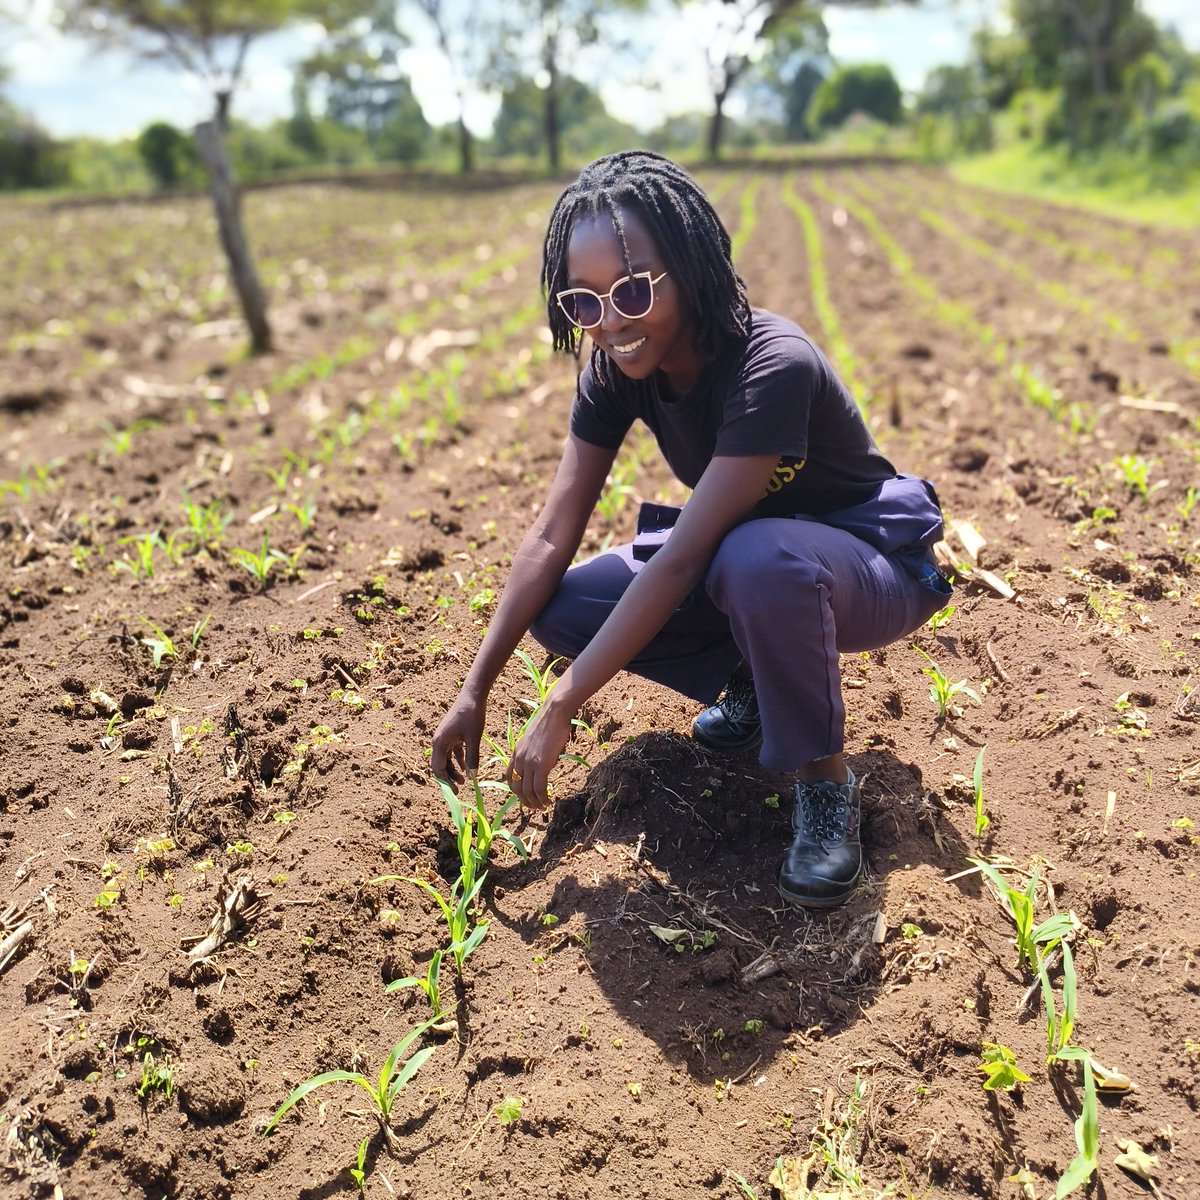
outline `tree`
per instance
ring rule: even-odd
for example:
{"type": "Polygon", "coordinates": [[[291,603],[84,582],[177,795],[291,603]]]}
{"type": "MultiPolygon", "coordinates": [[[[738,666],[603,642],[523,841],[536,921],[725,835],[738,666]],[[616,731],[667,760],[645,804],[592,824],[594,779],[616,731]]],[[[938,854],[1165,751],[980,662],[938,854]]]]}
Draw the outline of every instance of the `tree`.
{"type": "Polygon", "coordinates": [[[437,46],[447,65],[448,75],[457,106],[456,125],[460,173],[469,174],[474,170],[474,138],[465,120],[467,90],[482,77],[485,67],[483,30],[485,25],[466,11],[452,12],[455,0],[402,0],[402,8],[410,6],[423,16],[433,30],[437,46]]]}
{"type": "Polygon", "coordinates": [[[158,186],[164,188],[177,186],[184,180],[196,163],[195,144],[173,124],[159,121],[149,125],[137,136],[136,145],[139,154],[158,186]]]}
{"type": "Polygon", "coordinates": [[[541,93],[543,138],[551,171],[558,171],[561,165],[561,135],[564,124],[560,107],[562,90],[566,76],[562,63],[575,62],[583,51],[597,46],[603,36],[614,43],[613,35],[603,33],[616,26],[618,14],[643,11],[646,0],[509,0],[498,27],[497,51],[492,72],[493,78],[503,86],[512,87],[527,74],[530,57],[539,64],[534,81],[541,93]]]}
{"type": "MultiPolygon", "coordinates": [[[[719,157],[723,137],[726,103],[751,66],[761,59],[775,40],[809,42],[815,48],[823,43],[825,32],[821,14],[824,6],[820,0],[674,0],[698,17],[696,24],[711,31],[704,49],[712,97],[712,110],[707,139],[708,157],[714,160],[719,157]]],[[[839,0],[839,7],[878,7],[896,0],[839,0]]],[[[915,3],[919,0],[900,0],[905,3],[915,3]]]]}
{"type": "Polygon", "coordinates": [[[706,139],[707,155],[712,160],[719,158],[724,132],[726,103],[750,66],[761,58],[771,38],[819,21],[819,13],[805,0],[677,0],[694,27],[709,31],[704,40],[704,52],[712,100],[712,107],[706,139]]]}
{"type": "Polygon", "coordinates": [[[786,21],[769,39],[765,54],[752,72],[753,82],[757,84],[755,106],[760,109],[764,102],[757,97],[764,92],[772,96],[778,108],[783,137],[788,142],[808,141],[812,134],[807,122],[808,109],[814,94],[832,68],[828,52],[828,34],[823,19],[786,21]]]}
{"type": "Polygon", "coordinates": [[[927,76],[916,104],[917,114],[945,118],[950,122],[955,146],[969,150],[987,149],[990,145],[992,137],[991,120],[987,99],[979,74],[973,63],[961,66],[947,65],[934,68],[927,76]]]}
{"type": "Polygon", "coordinates": [[[1140,10],[1139,0],[1009,0],[1013,32],[1023,39],[1031,64],[1035,84],[1060,89],[1058,129],[1074,150],[1097,144],[1112,136],[1129,116],[1125,82],[1128,71],[1156,44],[1157,32],[1152,21],[1140,10]]]}
{"type": "Polygon", "coordinates": [[[862,113],[888,124],[897,124],[902,116],[902,99],[900,87],[890,68],[884,64],[857,64],[836,69],[823,83],[812,100],[810,118],[815,129],[826,130],[838,127],[853,113],[862,113]]]}
{"type": "Polygon", "coordinates": [[[255,353],[271,349],[271,332],[262,291],[244,233],[239,202],[224,141],[232,99],[243,74],[249,50],[257,38],[301,20],[319,20],[329,28],[361,11],[366,0],[254,0],[253,4],[241,0],[59,0],[58,19],[64,27],[80,33],[103,46],[121,46],[145,58],[170,62],[205,83],[213,99],[213,117],[195,128],[196,149],[209,177],[220,237],[255,353]]]}
{"type": "Polygon", "coordinates": [[[37,188],[55,186],[68,182],[69,172],[64,147],[58,143],[29,116],[21,111],[4,97],[0,97],[0,189],[37,188]]]}
{"type": "Polygon", "coordinates": [[[410,162],[421,156],[431,130],[414,95],[410,81],[399,66],[399,53],[408,40],[386,15],[381,19],[359,21],[336,34],[322,49],[304,61],[297,72],[296,98],[298,114],[310,114],[308,91],[314,84],[323,90],[327,119],[345,128],[360,132],[377,160],[410,162]]]}
{"type": "MultiPolygon", "coordinates": [[[[558,113],[563,132],[562,143],[573,158],[588,158],[627,146],[637,137],[635,130],[609,115],[598,92],[571,76],[565,74],[559,81],[558,113]]],[[[494,150],[501,155],[522,155],[536,159],[544,144],[543,93],[531,79],[519,80],[502,93],[500,108],[493,129],[494,150]]]]}

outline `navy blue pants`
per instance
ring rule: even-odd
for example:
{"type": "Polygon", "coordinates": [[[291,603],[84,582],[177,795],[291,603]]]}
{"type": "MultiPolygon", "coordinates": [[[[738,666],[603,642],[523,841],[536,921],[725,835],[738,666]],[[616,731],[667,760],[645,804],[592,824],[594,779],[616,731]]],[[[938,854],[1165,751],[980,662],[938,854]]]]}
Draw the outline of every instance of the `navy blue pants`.
{"type": "MultiPolygon", "coordinates": [[[[708,705],[714,702],[742,658],[753,673],[763,724],[762,765],[771,770],[791,770],[844,750],[844,716],[838,654],[879,648],[912,632],[947,602],[948,586],[927,572],[924,583],[894,555],[886,555],[851,533],[806,517],[757,519],[736,527],[724,538],[705,577],[627,669],[708,705]]],[[[642,565],[624,544],[572,567],[529,632],[551,653],[574,659],[595,635],[642,565]]]]}

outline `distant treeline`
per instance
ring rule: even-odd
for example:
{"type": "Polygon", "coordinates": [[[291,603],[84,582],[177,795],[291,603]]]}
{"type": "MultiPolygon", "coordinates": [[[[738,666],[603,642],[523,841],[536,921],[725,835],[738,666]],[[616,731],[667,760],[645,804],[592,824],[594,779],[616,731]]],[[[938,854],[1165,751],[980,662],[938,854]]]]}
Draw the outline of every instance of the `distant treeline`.
{"type": "MultiPolygon", "coordinates": [[[[483,164],[525,167],[581,162],[599,153],[639,143],[674,155],[716,157],[729,148],[745,152],[834,139],[855,149],[898,149],[936,157],[991,149],[997,142],[1018,139],[1083,156],[1101,149],[1188,165],[1200,158],[1200,56],[1141,12],[1138,0],[1108,0],[1084,7],[1059,0],[1009,0],[1010,24],[1004,34],[985,27],[975,34],[968,63],[932,70],[919,94],[906,99],[889,67],[873,64],[838,67],[830,58],[820,17],[763,28],[763,53],[718,84],[712,112],[672,118],[647,134],[612,117],[596,89],[556,67],[552,85],[511,72],[497,88],[500,105],[490,136],[478,139],[462,123],[431,127],[393,55],[381,55],[346,32],[296,69],[291,116],[261,128],[230,120],[227,147],[237,178],[251,180],[290,170],[356,168],[395,163],[468,172],[483,164]],[[735,84],[747,117],[734,122],[723,107],[735,84]]],[[[92,191],[203,187],[207,179],[190,132],[156,121],[134,138],[56,140],[0,96],[0,189],[74,188],[92,191]]]]}

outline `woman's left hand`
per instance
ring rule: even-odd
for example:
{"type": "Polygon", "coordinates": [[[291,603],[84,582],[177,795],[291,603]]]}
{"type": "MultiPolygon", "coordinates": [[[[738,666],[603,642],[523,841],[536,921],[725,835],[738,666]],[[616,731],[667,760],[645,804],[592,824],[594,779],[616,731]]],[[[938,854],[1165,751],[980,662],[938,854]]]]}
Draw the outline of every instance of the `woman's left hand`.
{"type": "Polygon", "coordinates": [[[564,751],[570,735],[572,712],[552,698],[547,699],[524,731],[511,760],[506,781],[525,807],[536,810],[546,809],[551,804],[548,787],[549,776],[564,751]]]}

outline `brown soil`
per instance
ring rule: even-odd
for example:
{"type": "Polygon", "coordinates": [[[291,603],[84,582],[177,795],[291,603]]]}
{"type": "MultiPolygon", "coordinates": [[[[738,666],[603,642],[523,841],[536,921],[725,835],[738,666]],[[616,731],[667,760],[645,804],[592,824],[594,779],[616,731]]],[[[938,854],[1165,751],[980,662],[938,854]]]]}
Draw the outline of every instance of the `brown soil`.
{"type": "MultiPolygon", "coordinates": [[[[935,172],[902,170],[795,176],[741,171],[706,179],[735,231],[754,200],[738,256],[754,297],[830,341],[809,288],[814,270],[786,186],[816,211],[829,290],[884,447],[900,467],[935,479],[950,520],[971,522],[986,539],[977,564],[1015,589],[1012,600],[967,577],[948,623],[913,640],[982,698],[939,722],[920,657],[908,643],[844,661],[850,761],[863,780],[868,877],[844,911],[810,915],[782,904],[773,883],[789,830],[785,781],[691,742],[689,703],[622,675],[590,702],[572,749],[591,764],[563,768],[553,817],[517,821],[532,857],[497,856],[482,903],[489,934],[445,993],[455,1021],[397,1103],[390,1146],[352,1084],[329,1085],[261,1135],[292,1087],[321,1070],[379,1068],[392,1046],[429,1013],[419,991],[384,992],[386,982],[424,969],[445,935],[426,893],[386,875],[452,884],[457,862],[446,807],[425,766],[429,738],[471,659],[494,594],[556,460],[572,392],[572,364],[549,358],[535,288],[541,232],[554,185],[377,191],[311,184],[248,196],[248,223],[272,300],[279,350],[247,361],[203,200],[62,210],[26,203],[5,208],[0,525],[0,681],[6,714],[0,792],[3,931],[31,923],[0,976],[0,1141],[6,1196],[196,1198],[354,1195],[355,1150],[366,1136],[367,1196],[767,1197],[772,1166],[836,1142],[861,1182],[837,1184],[818,1154],[808,1179],[826,1195],[1047,1196],[1074,1155],[1080,1068],[1047,1065],[1044,1023],[1004,912],[965,860],[978,854],[1042,874],[1036,917],[1073,912],[1079,1044],[1137,1087],[1101,1096],[1098,1195],[1140,1197],[1148,1189],[1113,1162],[1123,1138],[1157,1155],[1154,1181],[1165,1198],[1200,1194],[1200,920],[1197,899],[1200,542],[1188,492],[1200,476],[1200,309],[1158,278],[1194,269],[1200,242],[959,188],[935,172]],[[980,1043],[1010,1046],[1032,1081],[1009,1093],[981,1090],[980,1043]],[[240,881],[247,901],[220,950],[188,957],[240,881]],[[187,536],[184,497],[231,517],[213,537],[187,536]],[[287,551],[261,588],[230,551],[261,548],[287,551]],[[982,746],[988,830],[977,839],[970,776],[982,746]],[[865,204],[912,263],[906,276],[860,216],[865,204]],[[1031,405],[1013,363],[1060,393],[1052,406],[1031,405]],[[169,544],[139,576],[135,538],[157,531],[169,544]],[[1122,454],[1149,464],[1145,496],[1125,480],[1122,454]],[[154,625],[175,644],[156,666],[154,625]],[[937,229],[929,210],[976,243],[937,229]]],[[[628,533],[636,499],[681,495],[649,455],[625,504],[589,530],[589,548],[628,533]]],[[[516,663],[493,696],[493,737],[533,691],[516,663]]]]}

